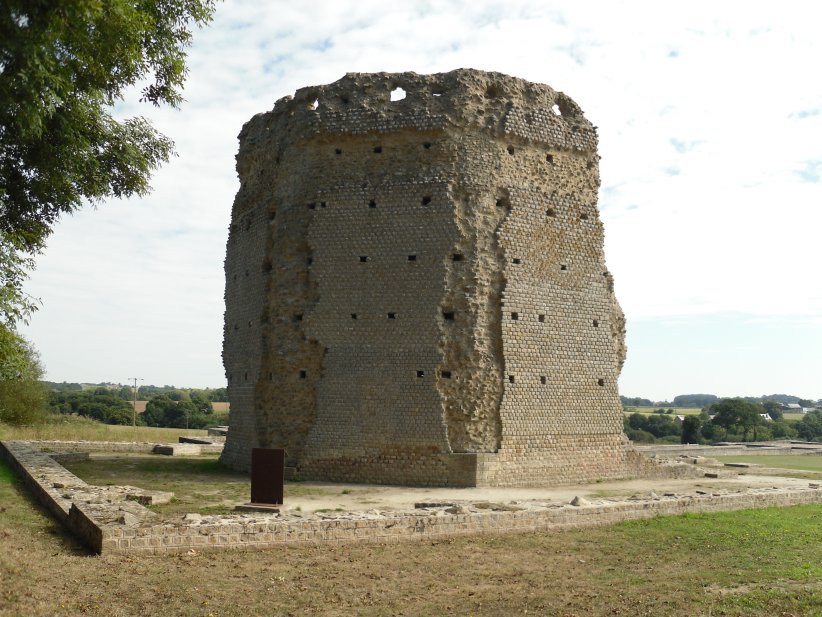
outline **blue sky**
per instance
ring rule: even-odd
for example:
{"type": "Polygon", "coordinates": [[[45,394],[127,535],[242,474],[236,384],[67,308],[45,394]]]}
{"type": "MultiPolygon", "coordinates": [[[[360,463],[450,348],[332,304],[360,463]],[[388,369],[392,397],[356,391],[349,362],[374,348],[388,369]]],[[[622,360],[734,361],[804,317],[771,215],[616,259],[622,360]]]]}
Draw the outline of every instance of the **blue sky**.
{"type": "Polygon", "coordinates": [[[681,393],[709,392],[721,395],[755,395],[785,392],[811,398],[822,398],[822,293],[819,282],[822,217],[822,81],[817,78],[822,47],[817,30],[822,10],[807,2],[634,2],[438,1],[394,3],[315,0],[311,3],[229,0],[220,4],[211,27],[196,33],[189,59],[190,73],[181,110],[156,110],[130,97],[117,109],[122,116],[143,115],[176,141],[179,155],[155,175],[153,193],[146,198],[109,202],[61,221],[28,286],[44,303],[25,332],[40,350],[50,380],[122,382],[136,375],[148,383],[193,386],[222,385],[223,261],[231,204],[238,185],[233,166],[241,124],[300,87],[336,81],[346,72],[393,71],[441,72],[461,67],[500,71],[547,84],[570,95],[599,129],[602,185],[599,205],[606,232],[606,258],[628,321],[628,358],[620,383],[622,394],[662,400],[681,393]]]}

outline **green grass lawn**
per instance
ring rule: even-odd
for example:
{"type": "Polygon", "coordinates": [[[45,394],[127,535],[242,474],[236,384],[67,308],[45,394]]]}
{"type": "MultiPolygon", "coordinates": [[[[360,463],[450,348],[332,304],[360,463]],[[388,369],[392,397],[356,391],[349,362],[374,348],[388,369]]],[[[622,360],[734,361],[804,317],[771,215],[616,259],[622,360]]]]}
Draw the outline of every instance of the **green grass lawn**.
{"type": "Polygon", "coordinates": [[[810,471],[822,474],[822,455],[735,455],[733,456],[718,456],[712,457],[722,462],[733,462],[759,464],[767,467],[803,471],[810,471]]]}

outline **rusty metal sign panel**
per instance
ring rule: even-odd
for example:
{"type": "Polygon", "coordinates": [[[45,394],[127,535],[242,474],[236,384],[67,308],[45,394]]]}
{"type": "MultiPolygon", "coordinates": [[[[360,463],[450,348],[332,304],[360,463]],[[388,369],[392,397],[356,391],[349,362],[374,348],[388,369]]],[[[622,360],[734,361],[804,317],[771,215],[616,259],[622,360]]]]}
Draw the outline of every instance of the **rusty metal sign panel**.
{"type": "Polygon", "coordinates": [[[285,449],[263,448],[252,448],[251,480],[251,502],[255,504],[273,504],[278,505],[283,504],[284,492],[284,473],[285,449]]]}

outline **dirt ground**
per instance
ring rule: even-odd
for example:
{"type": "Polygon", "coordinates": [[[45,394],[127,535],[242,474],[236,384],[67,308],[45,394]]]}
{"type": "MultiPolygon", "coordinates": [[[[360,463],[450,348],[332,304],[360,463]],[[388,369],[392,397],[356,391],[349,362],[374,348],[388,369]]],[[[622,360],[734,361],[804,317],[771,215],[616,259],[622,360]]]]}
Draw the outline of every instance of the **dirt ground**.
{"type": "Polygon", "coordinates": [[[781,487],[808,487],[808,479],[745,474],[736,477],[672,479],[642,479],[534,488],[420,488],[351,484],[303,482],[299,485],[314,489],[308,494],[295,496],[286,500],[285,509],[299,509],[303,511],[315,511],[323,509],[339,509],[350,511],[412,509],[415,503],[424,502],[447,503],[480,502],[510,503],[520,501],[538,501],[546,503],[566,503],[576,496],[588,498],[640,495],[646,495],[653,491],[660,495],[667,493],[683,494],[696,491],[742,490],[746,488],[781,487]]]}

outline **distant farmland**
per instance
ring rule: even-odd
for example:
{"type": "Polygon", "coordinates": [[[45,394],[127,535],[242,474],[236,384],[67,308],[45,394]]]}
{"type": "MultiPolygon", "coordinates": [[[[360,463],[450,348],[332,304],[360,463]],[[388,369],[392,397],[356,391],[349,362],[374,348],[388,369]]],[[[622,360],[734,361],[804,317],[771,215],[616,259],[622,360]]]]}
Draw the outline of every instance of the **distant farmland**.
{"type": "MultiPolygon", "coordinates": [[[[230,402],[213,402],[212,405],[213,411],[216,413],[224,413],[229,411],[230,406],[230,402]]],[[[137,413],[142,413],[145,411],[148,401],[144,400],[137,400],[136,403],[136,409],[137,413]]]]}

